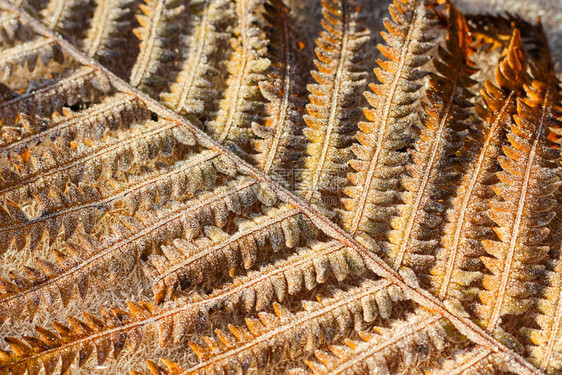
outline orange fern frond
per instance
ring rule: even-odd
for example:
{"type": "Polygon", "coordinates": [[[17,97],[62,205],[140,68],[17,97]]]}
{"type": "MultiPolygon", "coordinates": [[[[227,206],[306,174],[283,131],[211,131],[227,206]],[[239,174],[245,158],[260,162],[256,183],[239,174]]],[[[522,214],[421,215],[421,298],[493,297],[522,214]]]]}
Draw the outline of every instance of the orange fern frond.
{"type": "Polygon", "coordinates": [[[482,305],[478,306],[477,312],[487,330],[501,334],[501,317],[507,314],[519,315],[528,311],[536,302],[541,286],[540,274],[544,272],[546,259],[550,250],[549,241],[549,223],[555,215],[554,206],[556,202],[554,194],[560,185],[560,168],[558,164],[559,155],[547,138],[549,125],[553,120],[544,115],[549,111],[552,87],[548,82],[535,80],[525,85],[526,97],[517,99],[517,112],[508,134],[510,145],[503,147],[503,155],[498,158],[502,170],[497,173],[500,183],[493,188],[499,199],[490,201],[489,217],[498,225],[494,230],[499,240],[484,240],[483,244],[488,256],[482,257],[482,261],[491,274],[484,276],[482,281],[485,289],[480,294],[482,305]]]}
{"type": "Polygon", "coordinates": [[[399,209],[400,215],[391,221],[392,229],[389,235],[389,245],[385,244],[387,257],[395,269],[405,266],[412,267],[417,270],[426,270],[433,265],[436,247],[439,241],[434,240],[442,234],[445,209],[444,204],[451,198],[458,183],[459,174],[456,170],[461,166],[461,160],[455,155],[462,145],[467,134],[471,94],[469,89],[474,83],[470,76],[476,71],[470,59],[471,52],[470,40],[465,20],[452,4],[449,8],[449,28],[446,40],[446,48],[438,47],[439,59],[432,60],[437,72],[430,75],[429,88],[426,92],[429,103],[423,105],[425,116],[419,137],[416,141],[412,159],[413,163],[407,167],[408,173],[403,179],[402,183],[406,190],[402,196],[403,204],[399,209]]]}
{"type": "Polygon", "coordinates": [[[524,95],[523,86],[527,79],[525,58],[517,29],[512,36],[511,43],[496,69],[495,82],[487,80],[481,94],[486,104],[486,108],[476,107],[483,121],[477,125],[478,132],[468,138],[461,150],[462,156],[470,162],[447,216],[447,223],[444,230],[443,246],[436,255],[436,263],[431,272],[435,291],[442,298],[452,297],[459,300],[470,299],[479,291],[474,284],[481,278],[482,265],[478,258],[485,253],[480,240],[493,238],[492,223],[485,213],[489,208],[488,200],[494,196],[492,185],[498,181],[495,173],[498,172],[497,160],[504,142],[504,134],[509,125],[512,116],[516,111],[516,99],[524,95]]]}
{"type": "Polygon", "coordinates": [[[382,34],[387,44],[378,46],[387,60],[377,61],[380,66],[374,70],[381,83],[370,86],[373,93],[367,92],[365,96],[372,107],[364,110],[368,122],[360,122],[357,137],[361,145],[352,146],[355,157],[350,164],[356,172],[348,174],[352,185],[343,189],[348,197],[343,199],[346,211],[342,213],[344,227],[351,233],[365,233],[379,240],[383,239],[389,228],[389,220],[397,213],[394,205],[400,198],[400,178],[405,172],[404,166],[410,161],[403,149],[410,144],[411,127],[416,120],[415,110],[419,103],[419,91],[422,86],[418,81],[427,74],[421,67],[431,59],[425,54],[433,47],[430,42],[433,38],[426,32],[431,22],[425,16],[425,6],[422,1],[396,2],[389,7],[393,20],[385,19],[384,23],[387,31],[382,34]]]}

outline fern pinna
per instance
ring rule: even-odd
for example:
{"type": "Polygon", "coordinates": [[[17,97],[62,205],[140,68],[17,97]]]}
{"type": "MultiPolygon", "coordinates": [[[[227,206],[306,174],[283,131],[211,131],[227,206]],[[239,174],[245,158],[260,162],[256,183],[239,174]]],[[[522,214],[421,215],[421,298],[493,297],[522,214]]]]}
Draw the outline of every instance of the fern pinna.
{"type": "Polygon", "coordinates": [[[379,19],[367,0],[323,0],[318,3],[276,0],[44,0],[0,1],[0,302],[0,374],[134,373],[171,374],[251,373],[330,374],[398,373],[557,373],[562,365],[562,305],[560,151],[562,94],[544,28],[513,15],[464,14],[448,0],[393,0],[387,18],[379,19]]]}

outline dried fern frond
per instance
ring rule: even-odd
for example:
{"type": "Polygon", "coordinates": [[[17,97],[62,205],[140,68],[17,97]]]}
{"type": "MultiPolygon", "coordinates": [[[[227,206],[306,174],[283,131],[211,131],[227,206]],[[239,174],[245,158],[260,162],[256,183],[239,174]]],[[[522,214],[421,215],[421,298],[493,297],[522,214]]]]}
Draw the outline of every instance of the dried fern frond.
{"type": "Polygon", "coordinates": [[[273,173],[277,172],[282,175],[286,173],[302,155],[304,148],[305,140],[301,133],[302,109],[304,105],[303,94],[304,90],[303,79],[302,62],[298,54],[298,42],[293,28],[291,16],[281,0],[273,0],[265,4],[266,11],[265,17],[268,22],[268,26],[272,29],[270,43],[268,47],[268,57],[272,63],[265,73],[267,77],[259,83],[260,90],[264,98],[270,102],[266,106],[267,117],[264,124],[252,123],[252,130],[259,139],[254,140],[254,147],[259,154],[251,155],[265,173],[273,173]]]}
{"type": "Polygon", "coordinates": [[[38,60],[46,67],[52,59],[61,65],[64,61],[64,55],[57,43],[46,38],[37,38],[37,39],[26,42],[13,47],[7,50],[2,51],[0,58],[0,66],[4,76],[6,78],[12,75],[16,67],[24,67],[31,72],[35,70],[38,60]]]}
{"type": "Polygon", "coordinates": [[[481,94],[486,104],[486,108],[478,107],[477,109],[482,120],[477,126],[477,132],[466,141],[460,153],[470,162],[447,215],[447,223],[444,229],[443,246],[436,255],[436,263],[431,271],[433,285],[440,298],[452,297],[461,300],[473,298],[478,291],[474,284],[481,278],[482,265],[479,258],[485,252],[480,240],[493,238],[492,223],[487,217],[486,212],[489,208],[489,200],[493,195],[492,186],[499,181],[495,175],[498,170],[497,160],[504,142],[504,134],[511,121],[512,116],[516,111],[516,98],[523,96],[523,85],[527,79],[526,66],[519,33],[516,29],[513,33],[509,47],[496,69],[495,82],[487,80],[481,94]]]}
{"type": "Polygon", "coordinates": [[[523,332],[529,339],[530,343],[528,347],[530,355],[530,361],[543,370],[556,371],[562,367],[560,354],[562,350],[559,343],[561,334],[560,329],[560,323],[562,319],[560,309],[560,290],[562,286],[561,269],[560,262],[556,260],[555,267],[546,274],[548,286],[542,291],[537,306],[539,313],[535,316],[535,320],[539,328],[523,328],[523,332]]]}
{"type": "Polygon", "coordinates": [[[263,100],[259,91],[259,82],[264,79],[264,71],[270,66],[270,60],[266,57],[267,45],[263,31],[258,26],[258,21],[256,13],[258,7],[262,1],[254,0],[237,0],[236,5],[236,14],[238,21],[235,31],[236,38],[231,39],[231,43],[234,50],[230,59],[227,63],[228,75],[226,82],[227,86],[219,105],[219,110],[215,117],[205,125],[208,133],[218,140],[228,145],[233,145],[239,150],[246,151],[252,135],[251,124],[255,122],[260,122],[262,115],[263,100]]]}
{"type": "Polygon", "coordinates": [[[350,163],[355,172],[348,175],[352,185],[342,190],[350,197],[343,200],[346,210],[342,213],[344,226],[349,232],[354,234],[363,232],[380,240],[389,228],[389,220],[397,214],[394,205],[400,198],[400,178],[405,172],[404,166],[409,162],[408,156],[403,150],[409,143],[411,128],[416,119],[415,110],[419,104],[419,89],[423,86],[418,82],[426,73],[420,68],[431,59],[426,53],[433,47],[430,43],[433,38],[427,32],[431,22],[425,15],[425,5],[423,1],[410,1],[406,2],[394,2],[389,9],[393,20],[385,19],[384,23],[387,31],[382,34],[388,44],[377,46],[387,60],[377,62],[379,66],[375,71],[380,83],[370,85],[372,93],[364,93],[372,107],[364,110],[366,117],[371,122],[360,122],[357,138],[361,144],[352,146],[355,157],[350,163]]]}
{"type": "Polygon", "coordinates": [[[51,115],[55,112],[61,112],[64,105],[75,105],[81,102],[88,102],[100,94],[108,94],[112,91],[112,87],[107,77],[91,67],[82,67],[62,76],[57,75],[52,79],[35,82],[30,82],[26,92],[18,94],[14,93],[0,103],[0,116],[2,116],[2,127],[5,128],[12,126],[17,122],[19,114],[23,114],[33,117],[34,115],[46,117],[51,115]]]}
{"type": "Polygon", "coordinates": [[[491,274],[483,276],[483,285],[485,289],[480,294],[482,305],[478,306],[477,313],[485,327],[492,332],[501,331],[501,317],[507,314],[519,315],[528,311],[536,302],[541,287],[540,274],[544,272],[545,263],[549,250],[549,223],[555,215],[554,208],[556,201],[553,195],[560,185],[559,179],[558,152],[552,148],[547,137],[550,120],[545,114],[551,102],[551,85],[547,82],[534,80],[524,86],[527,97],[517,99],[517,113],[508,133],[510,145],[503,147],[503,155],[497,159],[503,169],[497,174],[501,183],[493,187],[500,200],[490,201],[491,207],[487,214],[499,225],[494,230],[499,240],[483,240],[484,249],[490,255],[480,258],[491,274]]]}
{"type": "MultiPolygon", "coordinates": [[[[522,332],[529,342],[527,346],[530,354],[530,361],[542,370],[555,372],[562,368],[560,340],[561,335],[560,324],[562,317],[560,309],[560,290],[561,286],[560,248],[561,244],[559,232],[557,233],[560,223],[560,190],[558,187],[554,193],[555,200],[554,209],[557,215],[550,227],[551,233],[547,241],[550,246],[550,258],[546,264],[546,286],[541,285],[542,287],[534,308],[538,313],[533,316],[538,328],[523,327],[522,332]]],[[[538,59],[532,69],[533,73],[533,80],[526,89],[529,99],[527,103],[535,107],[533,116],[528,116],[524,121],[539,123],[543,126],[548,138],[556,140],[562,127],[562,122],[558,115],[562,96],[560,90],[560,83],[555,74],[553,63],[549,50],[542,45],[538,54],[538,59]],[[556,136],[552,137],[553,132],[556,136]]],[[[558,179],[561,177],[559,148],[554,157],[557,166],[555,170],[558,179]]],[[[542,40],[547,41],[541,26],[538,32],[543,35],[542,40]]],[[[547,191],[542,190],[541,196],[547,191]]],[[[547,140],[545,146],[551,143],[547,140]]]]}
{"type": "Polygon", "coordinates": [[[78,358],[78,366],[82,367],[95,352],[98,366],[102,366],[108,358],[110,352],[116,359],[127,344],[129,352],[136,351],[145,333],[144,326],[150,323],[159,323],[161,335],[166,335],[167,330],[186,326],[188,322],[177,316],[175,321],[170,320],[170,310],[165,308],[158,309],[146,302],[136,303],[128,302],[129,311],[116,308],[107,309],[101,308],[101,319],[88,312],[83,312],[83,318],[68,317],[69,325],[58,322],[54,322],[54,329],[49,330],[39,326],[36,329],[40,337],[25,336],[22,340],[15,338],[5,338],[13,351],[0,351],[0,372],[35,373],[42,371],[49,375],[56,373],[60,361],[60,373],[67,373],[74,361],[78,358]]]}
{"type": "Polygon", "coordinates": [[[451,358],[446,360],[441,364],[441,368],[430,372],[431,375],[492,375],[502,371],[506,371],[513,370],[516,366],[510,367],[509,360],[505,358],[501,355],[480,347],[457,353],[451,358]]]}
{"type": "Polygon", "coordinates": [[[51,147],[41,147],[35,152],[25,152],[12,159],[8,168],[4,168],[0,174],[3,184],[0,188],[0,199],[7,199],[18,200],[35,195],[48,195],[50,187],[63,190],[68,182],[77,184],[84,180],[92,182],[105,178],[113,177],[120,171],[128,169],[136,162],[154,159],[160,154],[165,156],[171,154],[179,141],[189,142],[183,139],[177,123],[166,121],[159,122],[148,120],[137,125],[132,128],[132,135],[125,132],[118,132],[101,140],[91,141],[73,142],[68,146],[61,142],[53,142],[51,147]]]}
{"type": "Polygon", "coordinates": [[[224,0],[207,0],[191,6],[190,9],[195,8],[196,13],[191,15],[194,29],[192,35],[189,36],[186,50],[180,52],[183,60],[175,79],[160,96],[162,103],[182,115],[195,122],[200,128],[203,124],[209,113],[215,110],[213,100],[218,94],[213,77],[220,74],[218,64],[218,53],[220,48],[225,46],[222,42],[228,35],[224,30],[230,21],[233,12],[231,4],[224,0]]]}
{"type": "Polygon", "coordinates": [[[141,40],[140,51],[131,72],[129,80],[132,86],[138,87],[154,95],[159,92],[165,79],[165,70],[167,63],[174,59],[174,52],[169,48],[176,44],[180,34],[185,14],[186,0],[147,0],[140,6],[143,14],[138,15],[137,19],[141,27],[134,30],[135,35],[141,40]]]}
{"type": "MultiPolygon", "coordinates": [[[[53,331],[38,326],[39,338],[23,337],[23,341],[16,338],[6,338],[13,352],[0,352],[0,371],[8,366],[13,370],[27,369],[31,371],[44,367],[47,374],[53,374],[52,366],[61,359],[64,369],[68,367],[78,355],[80,368],[93,353],[95,347],[99,366],[103,364],[111,351],[116,359],[125,345],[133,352],[138,346],[148,325],[157,325],[160,339],[160,345],[164,346],[172,342],[180,342],[191,326],[204,324],[206,312],[218,301],[206,301],[200,296],[185,298],[156,307],[146,302],[137,303],[128,302],[129,311],[101,308],[102,320],[84,311],[84,321],[69,317],[70,327],[55,322],[53,331]]],[[[261,322],[248,319],[249,332],[242,328],[231,327],[236,338],[217,330],[217,334],[223,343],[209,338],[205,340],[213,354],[221,358],[239,354],[239,350],[228,351],[235,340],[241,340],[249,347],[256,346],[261,347],[265,341],[266,346],[285,346],[287,338],[307,343],[313,348],[322,340],[331,340],[321,332],[337,327],[342,332],[349,330],[352,316],[358,324],[363,320],[371,321],[379,314],[389,317],[393,303],[403,298],[401,291],[386,281],[364,281],[360,287],[346,291],[335,292],[332,297],[318,302],[303,302],[304,311],[293,315],[281,305],[274,305],[277,316],[266,313],[259,313],[261,322]],[[296,335],[295,330],[304,329],[307,336],[296,335]],[[305,322],[309,325],[301,328],[300,321],[305,322]],[[275,327],[273,331],[267,333],[267,327],[275,327]],[[245,342],[249,337],[254,336],[251,342],[245,342]]],[[[211,361],[211,351],[199,345],[190,344],[193,350],[203,359],[212,363],[203,363],[192,370],[221,366],[211,361]]],[[[239,365],[230,362],[229,367],[239,365]]]]}
{"type": "Polygon", "coordinates": [[[304,351],[311,351],[327,342],[331,342],[340,335],[344,335],[354,327],[361,327],[363,321],[374,321],[378,315],[377,300],[386,309],[394,303],[402,298],[401,292],[384,281],[374,282],[366,279],[359,287],[343,291],[335,291],[327,298],[321,298],[318,302],[302,301],[303,310],[293,313],[279,304],[273,304],[275,314],[264,312],[258,313],[258,319],[246,317],[246,327],[229,326],[229,331],[216,330],[216,337],[202,337],[206,344],[190,343],[191,347],[202,362],[184,371],[194,374],[202,374],[222,372],[245,372],[251,369],[261,370],[285,357],[295,358],[304,351]]]}
{"type": "Polygon", "coordinates": [[[396,269],[406,266],[419,270],[427,269],[433,264],[437,240],[442,232],[444,204],[451,197],[458,182],[458,174],[456,170],[462,164],[455,155],[462,145],[467,133],[471,94],[469,89],[475,82],[470,78],[475,70],[469,58],[471,53],[470,40],[464,20],[454,6],[449,6],[449,30],[447,34],[446,49],[442,47],[438,48],[439,59],[433,60],[437,73],[431,74],[429,82],[430,89],[426,91],[429,103],[423,105],[425,115],[419,138],[414,144],[413,163],[407,167],[408,175],[404,177],[402,183],[406,190],[402,197],[403,203],[399,208],[399,216],[391,221],[392,229],[389,235],[390,243],[385,251],[389,260],[396,269]]]}
{"type": "MultiPolygon", "coordinates": [[[[410,368],[428,359],[431,349],[441,351],[447,343],[445,331],[439,316],[420,311],[402,320],[394,322],[390,328],[377,328],[378,332],[373,334],[361,333],[363,341],[346,340],[345,345],[330,346],[331,353],[318,351],[314,354],[319,362],[313,361],[306,361],[314,375],[334,374],[358,374],[375,373],[388,374],[395,373],[398,363],[406,368],[410,368]]],[[[288,372],[293,375],[308,374],[302,370],[295,370],[288,372]]]]}
{"type": "Polygon", "coordinates": [[[149,258],[152,268],[146,271],[154,283],[154,292],[157,304],[161,301],[162,289],[166,290],[168,298],[181,286],[183,290],[189,285],[202,283],[209,275],[214,274],[218,277],[227,269],[230,276],[236,276],[241,268],[247,269],[251,268],[259,257],[263,259],[270,249],[275,252],[296,247],[301,237],[313,239],[315,232],[310,223],[300,216],[295,209],[288,205],[268,210],[264,215],[257,215],[247,220],[238,220],[237,226],[238,230],[229,235],[217,227],[209,226],[204,228],[205,236],[199,237],[191,241],[176,240],[173,246],[167,246],[162,248],[163,255],[154,255],[149,258]]]}
{"type": "Polygon", "coordinates": [[[212,151],[195,155],[168,168],[129,178],[126,183],[110,180],[107,185],[99,186],[95,184],[67,184],[64,192],[52,186],[47,192],[37,193],[35,200],[40,211],[37,217],[30,218],[13,202],[8,200],[5,208],[0,205],[0,214],[5,224],[0,226],[0,244],[6,244],[6,250],[14,240],[16,249],[22,249],[26,244],[26,237],[29,249],[33,250],[42,239],[44,232],[48,232],[51,245],[57,236],[60,228],[64,228],[64,240],[68,240],[81,222],[84,233],[91,233],[100,216],[112,208],[117,202],[121,202],[121,210],[127,209],[132,215],[140,208],[148,208],[158,203],[165,204],[169,199],[180,200],[190,198],[201,188],[209,189],[217,180],[218,170],[224,173],[231,173],[231,171],[225,171],[217,154],[212,151]]]}
{"type": "Polygon", "coordinates": [[[323,29],[316,41],[317,46],[315,63],[317,70],[310,73],[317,83],[308,85],[310,103],[306,107],[308,114],[303,117],[308,126],[303,131],[309,142],[307,146],[307,155],[303,165],[309,170],[303,176],[301,189],[307,200],[318,199],[326,192],[336,193],[346,182],[347,160],[351,154],[351,146],[355,132],[355,122],[359,115],[356,105],[360,102],[358,96],[366,81],[366,73],[363,68],[365,55],[362,50],[369,37],[369,32],[361,23],[360,8],[356,7],[352,0],[322,0],[323,29]]]}
{"type": "Polygon", "coordinates": [[[16,126],[8,128],[6,127],[0,128],[0,155],[6,156],[14,153],[21,154],[39,144],[51,140],[62,139],[67,146],[76,139],[91,138],[100,139],[107,130],[116,130],[122,127],[126,127],[135,122],[141,122],[148,119],[149,113],[143,103],[131,96],[118,94],[104,99],[104,102],[93,106],[84,111],[75,112],[66,107],[62,108],[62,114],[55,112],[52,116],[52,120],[47,118],[33,118],[23,112],[19,113],[20,121],[16,126]]]}
{"type": "Polygon", "coordinates": [[[98,59],[103,64],[122,74],[129,69],[122,61],[123,56],[120,56],[119,50],[121,46],[129,42],[132,35],[133,17],[133,9],[136,4],[136,0],[100,0],[97,5],[93,14],[90,27],[86,35],[82,48],[87,55],[98,59]]]}
{"type": "Polygon", "coordinates": [[[0,305],[4,307],[0,315],[0,320],[4,321],[23,309],[28,308],[31,318],[44,299],[50,306],[60,297],[66,306],[77,290],[82,298],[87,294],[89,278],[95,273],[98,278],[102,270],[112,279],[121,276],[124,269],[131,269],[141,255],[147,255],[156,247],[183,236],[189,239],[195,237],[203,225],[215,224],[220,227],[225,224],[228,213],[232,211],[240,212],[241,208],[265,198],[259,192],[259,184],[251,181],[232,181],[229,187],[221,187],[212,192],[204,192],[198,197],[185,204],[178,204],[151,213],[140,213],[133,217],[124,217],[112,227],[114,235],[99,241],[87,236],[83,236],[79,245],[70,245],[66,251],[56,251],[57,263],[38,260],[37,268],[27,267],[24,275],[9,274],[11,281],[3,279],[0,305]]]}
{"type": "Polygon", "coordinates": [[[379,3],[366,0],[141,0],[0,0],[0,195],[0,374],[123,373],[150,359],[165,357],[164,365],[147,364],[152,374],[205,373],[302,373],[307,364],[316,373],[512,373],[534,375],[558,372],[562,363],[560,302],[562,225],[560,148],[562,97],[544,28],[514,16],[470,16],[468,22],[449,0],[394,0],[389,9],[392,20],[382,20],[379,3]],[[367,94],[366,121],[361,122],[362,92],[375,62],[378,81],[367,94]],[[382,27],[381,61],[374,60],[382,27]]]}
{"type": "Polygon", "coordinates": [[[84,26],[88,24],[87,20],[92,14],[91,0],[49,0],[47,6],[40,11],[40,16],[41,20],[47,27],[63,34],[74,42],[80,44],[82,41],[82,34],[85,30],[84,26]]]}

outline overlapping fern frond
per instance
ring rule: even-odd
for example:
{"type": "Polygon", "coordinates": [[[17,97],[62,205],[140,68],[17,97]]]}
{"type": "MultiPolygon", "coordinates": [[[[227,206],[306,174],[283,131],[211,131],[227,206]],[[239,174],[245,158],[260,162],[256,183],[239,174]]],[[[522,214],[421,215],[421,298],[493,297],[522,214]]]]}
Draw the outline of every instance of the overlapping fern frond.
{"type": "Polygon", "coordinates": [[[448,0],[393,0],[389,7],[390,17],[378,20],[368,0],[323,0],[317,3],[276,0],[0,0],[0,339],[0,374],[137,373],[167,374],[274,373],[306,374],[425,373],[465,374],[506,373],[524,374],[557,373],[562,367],[562,302],[560,158],[562,93],[544,28],[515,16],[465,15],[448,0]],[[376,30],[382,29],[382,40],[377,46],[376,30]]]}

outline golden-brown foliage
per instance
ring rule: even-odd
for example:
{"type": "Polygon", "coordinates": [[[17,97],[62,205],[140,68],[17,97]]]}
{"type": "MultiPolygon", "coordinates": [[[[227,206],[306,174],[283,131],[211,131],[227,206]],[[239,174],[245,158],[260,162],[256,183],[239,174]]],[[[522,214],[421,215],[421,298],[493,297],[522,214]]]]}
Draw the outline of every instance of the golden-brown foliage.
{"type": "Polygon", "coordinates": [[[350,374],[379,373],[557,373],[562,367],[562,225],[560,182],[561,92],[543,28],[514,16],[464,15],[448,0],[395,0],[389,5],[390,19],[376,20],[366,0],[322,0],[314,6],[322,18],[315,27],[301,27],[299,11],[281,0],[0,0],[0,250],[0,370],[0,374],[116,373],[189,374],[233,373],[350,374]],[[377,45],[374,30],[383,28],[383,42],[377,45]],[[319,31],[315,41],[303,29],[319,31]]]}

